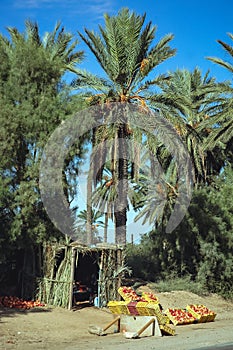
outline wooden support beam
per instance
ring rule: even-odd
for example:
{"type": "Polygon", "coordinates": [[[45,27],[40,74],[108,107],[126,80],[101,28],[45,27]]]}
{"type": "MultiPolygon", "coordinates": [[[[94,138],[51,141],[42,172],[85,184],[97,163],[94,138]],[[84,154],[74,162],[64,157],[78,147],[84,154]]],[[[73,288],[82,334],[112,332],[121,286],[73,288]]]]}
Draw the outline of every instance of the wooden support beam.
{"type": "Polygon", "coordinates": [[[74,281],[75,265],[76,249],[72,247],[72,251],[71,266],[70,283],[69,301],[68,308],[70,310],[72,309],[73,303],[73,285],[74,281]]]}

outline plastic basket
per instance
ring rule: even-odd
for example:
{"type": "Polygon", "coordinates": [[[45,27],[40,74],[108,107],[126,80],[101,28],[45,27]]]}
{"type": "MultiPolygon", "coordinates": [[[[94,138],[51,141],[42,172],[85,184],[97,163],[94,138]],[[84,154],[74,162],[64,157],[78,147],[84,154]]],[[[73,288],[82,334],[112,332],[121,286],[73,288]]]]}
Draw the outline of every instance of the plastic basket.
{"type": "Polygon", "coordinates": [[[150,316],[156,316],[157,319],[159,324],[166,324],[170,323],[170,321],[169,317],[163,314],[162,313],[161,311],[158,303],[148,303],[147,308],[148,311],[150,316]]]}
{"type": "Polygon", "coordinates": [[[209,310],[203,305],[187,305],[186,308],[186,310],[192,314],[194,318],[196,318],[197,319],[199,323],[203,323],[208,322],[209,316],[209,310]],[[202,313],[201,308],[205,308],[206,309],[206,313],[204,314],[202,313]],[[195,311],[194,308],[201,310],[199,311],[195,311]]]}
{"type": "Polygon", "coordinates": [[[171,322],[175,325],[182,325],[194,323],[196,320],[194,316],[189,312],[185,310],[181,309],[167,309],[165,312],[166,314],[169,318],[171,322]],[[172,314],[172,311],[176,311],[179,316],[179,318],[172,314]]]}
{"type": "Polygon", "coordinates": [[[137,308],[137,303],[139,302],[135,301],[129,301],[131,302],[127,303],[127,306],[128,310],[131,315],[139,315],[139,312],[137,308]]]}
{"type": "Polygon", "coordinates": [[[127,302],[125,301],[109,301],[107,305],[107,306],[112,313],[115,314],[129,314],[129,312],[127,306],[127,302]]]}
{"type": "Polygon", "coordinates": [[[130,287],[123,286],[118,289],[118,292],[122,298],[126,301],[137,300],[138,300],[139,302],[140,298],[136,293],[131,287],[130,287]]]}
{"type": "Polygon", "coordinates": [[[210,310],[210,314],[208,316],[208,322],[210,322],[214,321],[217,314],[215,312],[211,311],[210,310]]]}
{"type": "Polygon", "coordinates": [[[155,294],[148,292],[143,292],[142,294],[142,298],[149,302],[152,302],[159,303],[159,299],[158,298],[155,294]]]}
{"type": "Polygon", "coordinates": [[[144,316],[148,316],[150,315],[149,311],[147,307],[149,303],[147,302],[138,302],[136,306],[137,310],[139,314],[140,315],[144,316]]]}
{"type": "Polygon", "coordinates": [[[175,329],[171,326],[173,325],[169,325],[165,324],[166,325],[160,325],[160,329],[162,332],[162,334],[166,335],[170,335],[174,336],[175,334],[175,329]]]}

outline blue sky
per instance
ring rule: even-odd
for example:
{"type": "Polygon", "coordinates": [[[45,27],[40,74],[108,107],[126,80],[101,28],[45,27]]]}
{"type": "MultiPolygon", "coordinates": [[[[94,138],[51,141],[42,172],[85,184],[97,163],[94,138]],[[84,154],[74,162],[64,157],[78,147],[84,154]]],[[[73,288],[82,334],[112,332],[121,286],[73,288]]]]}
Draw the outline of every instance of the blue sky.
{"type": "MultiPolygon", "coordinates": [[[[221,2],[216,0],[197,0],[193,1],[189,0],[137,0],[84,0],[80,1],[76,0],[0,0],[0,20],[1,25],[0,30],[2,34],[7,35],[6,26],[16,27],[20,31],[24,31],[24,20],[29,19],[36,21],[39,25],[41,36],[47,31],[53,30],[56,22],[60,20],[67,30],[77,35],[77,31],[83,32],[84,27],[89,29],[98,30],[98,25],[103,23],[103,13],[115,14],[123,7],[127,7],[139,14],[147,13],[146,22],[152,21],[157,27],[155,42],[160,39],[166,34],[173,33],[175,37],[170,45],[178,50],[176,56],[168,60],[157,68],[157,73],[164,73],[168,71],[185,68],[192,70],[197,66],[202,70],[203,74],[210,68],[210,75],[216,77],[219,82],[233,77],[224,69],[207,60],[205,56],[215,56],[228,60],[228,56],[215,40],[219,39],[232,44],[226,33],[230,32],[233,33],[233,0],[222,0],[221,2]]],[[[86,51],[86,57],[81,67],[91,71],[92,73],[101,74],[101,70],[91,54],[81,41],[78,49],[86,51]]],[[[135,225],[130,218],[128,231],[129,233],[128,240],[130,240],[130,234],[134,233],[136,241],[139,239],[139,234],[145,232],[146,229],[139,225],[135,225]]]]}
{"type": "MultiPolygon", "coordinates": [[[[159,39],[168,33],[172,33],[176,36],[170,45],[177,49],[177,55],[158,67],[158,72],[186,68],[192,71],[196,66],[200,67],[204,74],[210,68],[210,73],[220,81],[231,78],[230,73],[220,67],[205,59],[206,56],[216,56],[224,59],[228,59],[227,55],[216,41],[218,39],[231,43],[226,32],[233,32],[232,24],[233,20],[233,0],[222,0],[221,2],[216,0],[197,0],[193,1],[187,0],[146,0],[142,1],[122,0],[11,0],[4,1],[0,0],[0,5],[1,33],[6,34],[6,26],[12,26],[16,27],[22,32],[24,28],[24,21],[29,18],[38,22],[41,34],[47,31],[51,31],[55,25],[56,21],[60,20],[67,30],[76,33],[79,31],[83,32],[83,28],[98,30],[98,24],[103,24],[103,13],[115,14],[123,7],[127,7],[141,14],[146,12],[147,16],[146,22],[150,21],[157,26],[157,34],[155,40],[159,39]]],[[[81,66],[95,73],[100,73],[98,66],[92,56],[87,49],[86,59],[81,66]]],[[[83,43],[80,43],[80,49],[86,49],[83,43]]]]}

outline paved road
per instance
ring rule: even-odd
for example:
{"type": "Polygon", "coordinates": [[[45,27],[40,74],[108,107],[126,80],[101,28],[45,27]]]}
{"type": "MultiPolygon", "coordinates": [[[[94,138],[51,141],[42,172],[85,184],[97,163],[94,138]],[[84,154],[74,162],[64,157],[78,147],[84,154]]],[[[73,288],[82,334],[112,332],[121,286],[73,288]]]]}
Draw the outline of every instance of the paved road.
{"type": "MultiPolygon", "coordinates": [[[[175,336],[153,337],[147,337],[139,339],[125,339],[122,334],[108,335],[105,337],[100,337],[93,335],[93,338],[84,339],[80,339],[77,345],[72,345],[66,348],[65,350],[82,350],[86,349],[93,350],[143,350],[169,350],[173,349],[182,350],[233,350],[233,341],[232,322],[228,320],[220,320],[213,323],[197,324],[186,326],[182,326],[176,327],[177,335],[175,336]]],[[[63,346],[63,349],[56,346],[56,350],[64,350],[63,346]]]]}
{"type": "Polygon", "coordinates": [[[194,350],[233,350],[233,343],[229,344],[228,342],[227,344],[223,344],[218,346],[205,347],[193,349],[194,350]]]}

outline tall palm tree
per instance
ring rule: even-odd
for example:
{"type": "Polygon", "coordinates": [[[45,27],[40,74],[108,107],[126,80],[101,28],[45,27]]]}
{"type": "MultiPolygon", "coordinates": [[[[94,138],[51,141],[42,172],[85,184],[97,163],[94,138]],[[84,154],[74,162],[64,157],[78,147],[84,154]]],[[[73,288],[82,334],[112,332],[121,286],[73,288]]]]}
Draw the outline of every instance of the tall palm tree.
{"type": "MultiPolygon", "coordinates": [[[[233,73],[233,63],[231,63],[228,61],[215,57],[208,57],[206,58],[210,60],[213,62],[222,66],[228,70],[232,73],[233,73]]],[[[229,53],[231,60],[233,57],[233,46],[226,43],[221,40],[217,40],[217,41],[222,47],[226,52],[228,55],[229,53]]],[[[232,33],[228,33],[229,38],[232,40],[233,40],[233,35],[232,33]]]]}
{"type": "Polygon", "coordinates": [[[213,132],[212,128],[205,126],[206,121],[214,117],[218,114],[224,100],[225,100],[224,93],[227,89],[227,85],[223,83],[217,83],[215,78],[209,76],[209,72],[202,76],[202,72],[198,67],[191,72],[185,69],[176,71],[170,74],[170,79],[161,84],[162,93],[154,96],[153,101],[156,106],[159,107],[166,119],[170,120],[179,135],[186,144],[193,163],[195,172],[194,182],[197,186],[201,182],[207,181],[209,176],[214,173],[218,173],[222,165],[218,153],[214,153],[209,151],[205,151],[203,147],[204,140],[213,132]]]}
{"type": "MultiPolygon", "coordinates": [[[[171,34],[167,35],[159,41],[156,45],[152,46],[152,43],[155,37],[156,27],[150,22],[144,26],[146,15],[141,16],[129,11],[129,9],[124,8],[115,16],[105,15],[105,27],[99,26],[100,35],[85,28],[85,35],[78,33],[94,55],[108,78],[102,78],[87,72],[76,70],[78,77],[73,82],[74,88],[88,89],[90,104],[97,104],[113,102],[118,102],[124,105],[128,103],[135,103],[141,106],[149,106],[152,93],[149,93],[150,89],[163,80],[167,79],[167,75],[158,75],[150,80],[148,77],[158,65],[175,54],[175,50],[168,45],[173,38],[171,34]]],[[[127,219],[126,215],[127,209],[126,209],[128,186],[127,187],[128,175],[127,147],[124,141],[120,146],[119,139],[130,139],[130,134],[127,120],[118,123],[115,127],[115,149],[113,149],[113,155],[117,153],[117,149],[121,148],[122,158],[118,160],[114,157],[113,167],[114,175],[114,180],[117,184],[117,190],[118,196],[115,202],[118,209],[114,211],[116,236],[116,243],[125,244],[126,240],[126,225],[127,219]]],[[[105,137],[101,134],[100,139],[105,137]]]]}
{"type": "MultiPolygon", "coordinates": [[[[204,122],[218,112],[223,99],[223,92],[226,87],[225,84],[217,84],[214,78],[209,77],[209,71],[203,77],[200,69],[195,68],[193,72],[186,70],[178,70],[170,74],[170,79],[161,83],[160,86],[162,91],[152,97],[152,104],[159,109],[165,118],[171,122],[175,129],[177,134],[186,146],[191,158],[194,170],[193,183],[196,188],[201,183],[211,182],[211,174],[218,174],[223,165],[220,150],[204,151],[203,142],[213,129],[201,126],[204,122]]],[[[180,195],[179,190],[178,175],[177,168],[174,157],[171,157],[167,149],[163,143],[157,141],[156,149],[158,158],[161,166],[161,174],[156,176],[152,174],[153,168],[149,168],[144,165],[143,172],[140,173],[139,180],[136,184],[136,189],[141,195],[137,202],[139,213],[134,220],[143,219],[143,223],[154,224],[155,228],[159,227],[164,230],[176,202],[180,195]]],[[[153,167],[158,172],[159,170],[159,164],[153,167]]],[[[155,145],[154,139],[152,144],[155,145]]]]}
{"type": "MultiPolygon", "coordinates": [[[[214,131],[209,136],[206,143],[206,147],[212,149],[220,143],[227,145],[227,149],[231,143],[231,151],[232,153],[233,125],[233,117],[232,113],[233,105],[233,90],[231,86],[226,93],[226,97],[219,112],[215,117],[210,119],[207,124],[210,128],[210,126],[214,127],[214,131]]],[[[216,40],[222,47],[227,55],[228,53],[229,60],[225,60],[215,57],[206,57],[211,61],[221,66],[226,69],[231,73],[233,73],[233,45],[228,44],[220,40],[216,40]]],[[[229,39],[233,40],[233,33],[228,33],[229,39]]]]}

